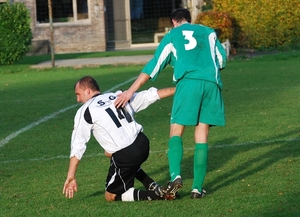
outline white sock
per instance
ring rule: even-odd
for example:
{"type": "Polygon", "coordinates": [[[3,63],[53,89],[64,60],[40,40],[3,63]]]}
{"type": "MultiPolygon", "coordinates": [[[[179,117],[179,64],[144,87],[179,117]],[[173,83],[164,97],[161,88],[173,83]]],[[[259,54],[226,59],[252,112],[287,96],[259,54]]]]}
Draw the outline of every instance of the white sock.
{"type": "Polygon", "coordinates": [[[200,194],[199,190],[198,189],[194,189],[190,192],[192,192],[200,194]]]}
{"type": "Polygon", "coordinates": [[[121,200],[124,201],[134,201],[134,197],[133,192],[134,192],[134,188],[133,187],[129,189],[121,195],[121,200]]]}
{"type": "Polygon", "coordinates": [[[181,178],[180,174],[179,176],[178,174],[174,179],[173,181],[177,179],[177,178],[181,178]]]}

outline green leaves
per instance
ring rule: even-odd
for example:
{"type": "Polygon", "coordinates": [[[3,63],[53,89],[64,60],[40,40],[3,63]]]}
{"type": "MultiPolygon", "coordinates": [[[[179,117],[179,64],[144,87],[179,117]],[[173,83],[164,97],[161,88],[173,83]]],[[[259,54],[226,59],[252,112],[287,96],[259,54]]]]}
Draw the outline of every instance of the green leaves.
{"type": "Polygon", "coordinates": [[[0,33],[1,37],[0,42],[0,64],[12,64],[17,61],[23,58],[29,49],[31,45],[32,33],[30,27],[30,13],[26,7],[24,3],[15,3],[13,4],[5,3],[0,5],[0,33]]]}
{"type": "Polygon", "coordinates": [[[260,49],[273,48],[285,46],[289,46],[300,43],[300,4],[299,0],[291,0],[287,1],[277,0],[268,1],[238,0],[215,0],[213,10],[223,12],[231,14],[230,15],[236,23],[234,26],[235,29],[234,38],[239,47],[260,49]]]}

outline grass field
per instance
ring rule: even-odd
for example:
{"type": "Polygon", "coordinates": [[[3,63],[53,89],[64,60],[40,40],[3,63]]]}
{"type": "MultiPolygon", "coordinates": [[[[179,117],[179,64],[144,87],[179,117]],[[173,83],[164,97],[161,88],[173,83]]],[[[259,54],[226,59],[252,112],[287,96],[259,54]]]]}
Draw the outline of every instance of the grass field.
{"type": "MultiPolygon", "coordinates": [[[[104,186],[109,160],[103,155],[103,151],[93,138],[89,143],[87,150],[79,166],[77,176],[79,190],[73,199],[66,199],[62,193],[63,184],[65,180],[69,162],[70,140],[75,112],[79,108],[73,90],[74,83],[83,75],[92,75],[98,80],[102,92],[128,88],[143,66],[136,65],[128,66],[106,66],[76,69],[68,68],[59,68],[40,70],[32,69],[28,66],[46,57],[35,58],[29,57],[13,66],[0,66],[0,199],[1,209],[0,216],[177,216],[285,216],[300,216],[300,117],[299,113],[300,103],[300,52],[289,52],[279,54],[248,59],[236,59],[228,62],[226,69],[222,73],[227,126],[211,128],[209,143],[210,147],[208,170],[204,186],[209,194],[201,200],[193,200],[189,198],[192,183],[193,153],[193,128],[188,128],[184,136],[184,158],[182,164],[182,174],[184,186],[179,193],[181,198],[174,201],[106,202],[104,198],[104,186]]],[[[169,122],[172,97],[158,102],[136,115],[136,120],[144,126],[144,131],[151,141],[151,151],[148,161],[142,166],[158,183],[165,184],[169,178],[166,152],[169,129],[169,122]]],[[[159,88],[172,85],[172,69],[168,66],[155,82],[148,82],[144,89],[154,85],[159,88]]],[[[136,188],[142,188],[141,184],[136,181],[136,188]]]]}

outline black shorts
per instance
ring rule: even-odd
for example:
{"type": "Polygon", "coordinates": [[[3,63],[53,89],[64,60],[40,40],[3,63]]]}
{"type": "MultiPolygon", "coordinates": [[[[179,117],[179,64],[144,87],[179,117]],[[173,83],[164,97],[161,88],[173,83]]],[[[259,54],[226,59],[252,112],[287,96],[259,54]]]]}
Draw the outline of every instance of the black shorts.
{"type": "Polygon", "coordinates": [[[140,167],[142,163],[146,161],[149,155],[149,141],[147,137],[143,133],[139,133],[136,139],[132,144],[125,148],[118,151],[113,154],[110,161],[110,165],[106,181],[106,191],[116,194],[122,194],[130,188],[134,186],[134,181],[136,174],[140,167]]]}

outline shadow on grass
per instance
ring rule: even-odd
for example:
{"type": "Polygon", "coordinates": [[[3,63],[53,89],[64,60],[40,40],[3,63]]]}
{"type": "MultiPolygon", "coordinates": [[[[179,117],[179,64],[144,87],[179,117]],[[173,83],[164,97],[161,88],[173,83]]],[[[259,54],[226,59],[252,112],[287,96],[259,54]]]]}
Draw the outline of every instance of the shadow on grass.
{"type": "MultiPolygon", "coordinates": [[[[215,171],[222,167],[224,164],[229,162],[235,155],[239,155],[241,152],[245,152],[252,151],[259,148],[270,146],[270,150],[263,154],[259,154],[255,157],[249,156],[249,159],[240,164],[234,162],[231,170],[225,173],[223,173],[215,179],[205,184],[212,193],[235,182],[240,181],[269,167],[279,161],[288,157],[292,156],[296,156],[300,155],[299,147],[295,145],[290,147],[290,150],[286,146],[291,142],[296,142],[299,138],[290,141],[287,137],[289,137],[298,133],[298,131],[292,131],[287,133],[274,137],[264,141],[254,143],[250,143],[238,144],[232,147],[225,144],[234,144],[234,139],[230,140],[226,139],[224,142],[220,142],[220,144],[224,144],[230,148],[229,154],[222,155],[220,158],[220,151],[215,150],[213,145],[210,151],[209,158],[208,172],[211,171],[215,171]],[[273,148],[275,142],[280,147],[273,148]]],[[[185,163],[191,163],[190,159],[189,162],[182,162],[185,163]]]]}
{"type": "Polygon", "coordinates": [[[103,196],[105,193],[105,191],[97,191],[94,193],[90,194],[83,198],[96,197],[103,196]]]}
{"type": "MultiPolygon", "coordinates": [[[[219,172],[220,175],[214,175],[214,178],[204,182],[204,188],[207,190],[208,194],[212,194],[220,189],[225,188],[235,183],[246,179],[251,176],[259,173],[274,165],[278,162],[289,157],[299,157],[300,153],[300,147],[297,145],[292,145],[291,143],[296,144],[300,139],[300,137],[291,139],[287,139],[299,133],[297,129],[268,139],[263,141],[243,143],[236,143],[237,138],[228,138],[214,143],[221,145],[210,146],[208,160],[208,164],[206,180],[210,172],[216,173],[219,170],[226,164],[232,164],[229,170],[224,172],[224,170],[219,172]],[[267,148],[266,152],[262,153],[259,152],[261,148],[267,148]],[[253,152],[249,156],[245,158],[245,153],[249,152],[253,152]],[[242,155],[240,160],[235,160],[240,158],[235,156],[242,155]]],[[[193,153],[191,156],[183,159],[181,166],[181,174],[183,178],[183,182],[188,179],[193,180],[193,166],[194,158],[193,160],[193,153]]],[[[168,162],[166,160],[165,165],[150,171],[148,174],[151,176],[155,176],[158,174],[164,173],[169,170],[168,162]]],[[[160,184],[164,185],[169,180],[169,175],[164,179],[155,180],[160,184]]],[[[189,197],[190,191],[179,191],[180,197],[189,197]]],[[[185,186],[187,189],[193,186],[185,186]]]]}

